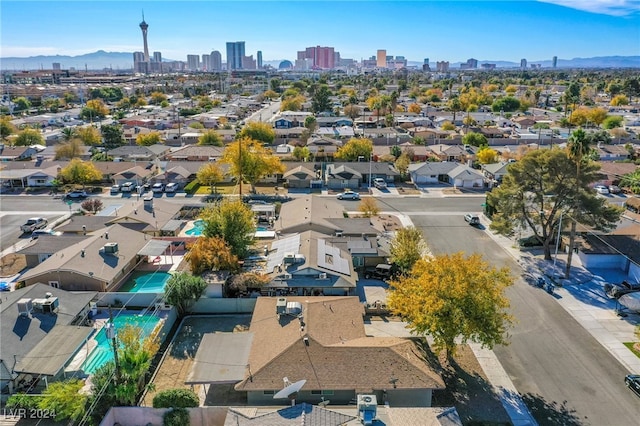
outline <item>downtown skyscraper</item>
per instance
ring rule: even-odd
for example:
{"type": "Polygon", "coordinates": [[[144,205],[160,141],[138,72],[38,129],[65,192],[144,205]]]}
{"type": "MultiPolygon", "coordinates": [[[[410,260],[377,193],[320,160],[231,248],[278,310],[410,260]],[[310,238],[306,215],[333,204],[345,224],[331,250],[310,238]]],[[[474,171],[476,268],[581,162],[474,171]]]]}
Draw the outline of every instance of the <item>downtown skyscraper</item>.
{"type": "Polygon", "coordinates": [[[238,41],[236,42],[226,42],[226,49],[227,69],[232,70],[243,69],[243,59],[245,55],[245,41],[238,41]]]}

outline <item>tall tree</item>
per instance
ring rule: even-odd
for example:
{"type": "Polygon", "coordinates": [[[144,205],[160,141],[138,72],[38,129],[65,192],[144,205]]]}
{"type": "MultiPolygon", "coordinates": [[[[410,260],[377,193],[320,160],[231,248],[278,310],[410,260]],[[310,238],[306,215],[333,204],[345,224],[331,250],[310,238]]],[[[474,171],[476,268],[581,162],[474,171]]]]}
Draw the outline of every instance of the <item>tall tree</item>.
{"type": "Polygon", "coordinates": [[[207,285],[205,281],[200,277],[191,275],[185,272],[179,272],[172,275],[166,283],[164,293],[165,301],[176,308],[179,319],[183,317],[197,300],[203,295],[207,285]]]}
{"type": "Polygon", "coordinates": [[[123,136],[122,126],[118,124],[112,125],[105,125],[101,126],[102,137],[104,141],[104,145],[107,149],[111,149],[119,147],[125,143],[123,136]]]}
{"type": "Polygon", "coordinates": [[[322,84],[318,88],[313,95],[312,102],[311,110],[315,113],[319,113],[327,111],[331,111],[331,102],[330,98],[332,94],[329,88],[326,84],[322,84]]]}
{"type": "Polygon", "coordinates": [[[67,166],[61,169],[60,174],[61,179],[66,183],[76,184],[80,184],[84,187],[87,183],[100,181],[102,178],[102,173],[97,169],[93,163],[80,160],[81,159],[73,158],[67,166]]]}
{"type": "Polygon", "coordinates": [[[208,206],[203,210],[200,216],[204,223],[203,235],[206,237],[221,237],[229,246],[232,254],[242,259],[248,253],[249,247],[252,243],[254,239],[255,227],[255,222],[253,213],[249,207],[244,203],[238,200],[223,199],[208,206]]]}
{"type": "Polygon", "coordinates": [[[513,320],[507,312],[510,303],[503,293],[506,288],[514,283],[507,268],[497,269],[492,267],[477,254],[465,258],[461,252],[451,255],[444,255],[429,259],[419,259],[409,274],[403,275],[390,283],[390,292],[388,298],[388,305],[394,313],[405,319],[414,333],[422,335],[427,334],[433,338],[435,350],[445,350],[448,357],[454,355],[458,342],[474,341],[490,348],[497,344],[506,344],[507,330],[513,320]]]}
{"type": "Polygon", "coordinates": [[[0,119],[0,137],[4,142],[7,137],[17,132],[17,129],[15,125],[13,125],[9,116],[2,116],[0,119]]]}
{"type": "Polygon", "coordinates": [[[70,127],[66,127],[61,130],[61,134],[63,139],[63,141],[68,142],[73,139],[76,135],[76,128],[70,127]]]}
{"type": "Polygon", "coordinates": [[[390,245],[390,262],[397,266],[400,271],[407,274],[413,267],[417,261],[426,255],[427,249],[427,245],[419,229],[412,227],[407,227],[397,231],[390,245]]]}
{"type": "Polygon", "coordinates": [[[222,162],[229,165],[229,169],[228,173],[237,178],[239,182],[246,179],[252,186],[252,192],[255,192],[255,183],[262,178],[271,174],[283,173],[285,169],[279,158],[273,154],[271,150],[266,148],[259,142],[255,140],[247,138],[242,138],[227,145],[223,154],[222,162]]]}
{"type": "Polygon", "coordinates": [[[77,137],[86,145],[93,146],[99,145],[102,143],[102,139],[101,132],[93,126],[87,126],[85,127],[78,127],[75,132],[77,137]]]}
{"type": "Polygon", "coordinates": [[[488,208],[496,211],[492,218],[491,228],[501,234],[510,235],[519,230],[533,233],[543,245],[545,260],[551,260],[551,247],[557,234],[561,215],[574,217],[581,222],[601,230],[607,230],[613,227],[618,220],[622,211],[620,208],[610,205],[602,198],[596,196],[590,185],[600,179],[598,172],[599,168],[594,162],[581,165],[580,179],[577,179],[575,163],[559,148],[549,150],[530,150],[517,162],[511,164],[500,186],[492,190],[487,197],[488,208]]]}

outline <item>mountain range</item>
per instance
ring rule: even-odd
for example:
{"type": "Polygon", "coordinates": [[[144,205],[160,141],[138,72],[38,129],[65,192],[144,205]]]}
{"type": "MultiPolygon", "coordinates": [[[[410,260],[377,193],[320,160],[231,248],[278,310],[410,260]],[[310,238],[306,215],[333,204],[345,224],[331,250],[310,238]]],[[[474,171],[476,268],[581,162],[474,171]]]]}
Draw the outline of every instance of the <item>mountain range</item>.
{"type": "MultiPolygon", "coordinates": [[[[6,57],[0,58],[0,71],[17,71],[47,69],[51,69],[53,63],[60,63],[63,70],[72,68],[79,69],[96,70],[111,69],[115,71],[122,70],[130,70],[133,65],[133,54],[128,52],[106,52],[100,49],[99,51],[76,56],[65,56],[61,55],[20,57],[6,57]]],[[[606,56],[602,57],[564,59],[558,59],[557,68],[640,68],[640,56],[606,56]]],[[[518,68],[520,63],[496,60],[478,60],[478,65],[486,63],[496,64],[496,68],[518,68]]],[[[542,68],[552,68],[552,60],[543,60],[541,61],[528,61],[529,64],[540,64],[542,68]]],[[[263,62],[277,69],[281,60],[271,60],[263,62]]],[[[408,61],[409,66],[421,67],[423,62],[408,61]]],[[[451,70],[459,69],[460,61],[449,64],[451,70]]],[[[435,69],[436,64],[431,62],[431,69],[435,69]]],[[[163,61],[173,61],[165,59],[163,61]]]]}

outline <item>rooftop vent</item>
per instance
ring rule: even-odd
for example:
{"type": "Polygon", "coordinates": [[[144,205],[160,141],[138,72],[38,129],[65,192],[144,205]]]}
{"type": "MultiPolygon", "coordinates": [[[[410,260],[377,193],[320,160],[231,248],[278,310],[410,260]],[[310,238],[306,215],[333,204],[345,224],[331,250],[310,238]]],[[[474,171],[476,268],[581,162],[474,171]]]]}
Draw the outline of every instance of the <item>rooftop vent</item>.
{"type": "Polygon", "coordinates": [[[33,304],[31,299],[29,298],[24,298],[19,300],[17,304],[18,310],[19,315],[22,316],[29,317],[33,309],[33,304]]]}

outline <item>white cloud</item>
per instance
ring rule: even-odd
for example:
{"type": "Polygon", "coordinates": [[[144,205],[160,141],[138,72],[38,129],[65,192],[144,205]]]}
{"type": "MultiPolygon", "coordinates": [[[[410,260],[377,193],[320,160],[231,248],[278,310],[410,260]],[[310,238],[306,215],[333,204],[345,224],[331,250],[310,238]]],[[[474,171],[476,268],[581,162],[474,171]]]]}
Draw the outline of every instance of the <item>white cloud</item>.
{"type": "Polygon", "coordinates": [[[602,14],[614,16],[625,16],[640,12],[640,0],[539,0],[537,1],[548,3],[598,14],[602,14]]]}

